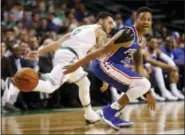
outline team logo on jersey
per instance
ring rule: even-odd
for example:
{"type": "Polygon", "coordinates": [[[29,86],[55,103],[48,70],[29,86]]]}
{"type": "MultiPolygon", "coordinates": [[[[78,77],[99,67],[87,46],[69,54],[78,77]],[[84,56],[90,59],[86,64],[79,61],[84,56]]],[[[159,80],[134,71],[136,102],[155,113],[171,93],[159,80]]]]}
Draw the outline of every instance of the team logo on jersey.
{"type": "Polygon", "coordinates": [[[128,49],[128,50],[124,52],[124,56],[126,56],[122,61],[121,59],[121,63],[125,64],[129,64],[131,61],[132,59],[133,61],[133,55],[136,51],[138,49],[133,49],[132,48],[128,49]]]}

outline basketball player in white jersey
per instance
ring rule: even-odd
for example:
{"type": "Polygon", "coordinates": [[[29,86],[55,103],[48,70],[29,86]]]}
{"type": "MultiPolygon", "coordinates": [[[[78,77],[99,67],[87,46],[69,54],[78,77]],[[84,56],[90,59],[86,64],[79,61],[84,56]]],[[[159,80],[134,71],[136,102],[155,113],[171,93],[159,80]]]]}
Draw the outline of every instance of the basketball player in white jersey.
{"type": "MultiPolygon", "coordinates": [[[[99,116],[96,112],[92,110],[90,102],[90,94],[89,96],[90,83],[89,79],[86,77],[87,73],[83,69],[82,67],[73,73],[66,75],[63,74],[63,68],[75,62],[79,59],[81,59],[86,56],[89,51],[102,47],[108,40],[107,35],[113,27],[113,19],[111,14],[107,12],[101,12],[97,17],[97,24],[80,26],[72,31],[72,32],[65,35],[60,39],[50,44],[43,48],[39,49],[37,51],[33,51],[29,52],[28,57],[30,59],[34,59],[37,57],[45,54],[52,51],[55,51],[55,53],[53,61],[54,67],[51,72],[46,74],[42,75],[37,86],[33,91],[45,92],[46,93],[51,93],[58,89],[64,82],[69,82],[76,83],[79,87],[79,98],[84,108],[85,112],[84,116],[87,123],[93,123],[100,120],[99,116]]],[[[13,85],[13,81],[9,78],[6,85],[9,92],[3,99],[5,100],[4,102],[8,101],[11,94],[19,90],[13,85]]]]}

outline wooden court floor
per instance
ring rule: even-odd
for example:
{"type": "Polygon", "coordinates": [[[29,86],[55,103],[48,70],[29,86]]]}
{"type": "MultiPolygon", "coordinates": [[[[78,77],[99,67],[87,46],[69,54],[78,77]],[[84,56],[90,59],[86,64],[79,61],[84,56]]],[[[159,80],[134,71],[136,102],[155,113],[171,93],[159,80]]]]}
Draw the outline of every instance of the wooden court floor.
{"type": "MultiPolygon", "coordinates": [[[[14,114],[7,116],[2,116],[2,134],[171,134],[169,133],[176,134],[184,134],[184,101],[179,101],[177,102],[167,102],[157,103],[157,108],[155,112],[150,111],[147,107],[147,104],[137,104],[129,105],[125,108],[121,117],[125,119],[134,121],[134,125],[132,127],[128,127],[122,128],[117,131],[108,126],[102,121],[93,125],[89,126],[85,126],[83,115],[83,109],[66,109],[54,110],[50,112],[43,111],[38,113],[29,113],[22,115],[18,114],[14,115],[14,114]]],[[[100,108],[94,108],[96,110],[100,108]]]]}

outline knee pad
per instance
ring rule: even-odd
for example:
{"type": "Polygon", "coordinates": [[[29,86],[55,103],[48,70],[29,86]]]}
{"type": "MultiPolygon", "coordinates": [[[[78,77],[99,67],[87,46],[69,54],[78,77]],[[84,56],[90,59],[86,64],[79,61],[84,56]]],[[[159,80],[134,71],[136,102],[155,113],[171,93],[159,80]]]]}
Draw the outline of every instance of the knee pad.
{"type": "Polygon", "coordinates": [[[151,85],[150,81],[148,79],[144,78],[143,78],[139,80],[135,80],[137,81],[135,82],[137,86],[144,88],[142,89],[146,91],[145,93],[150,89],[151,85]]]}
{"type": "Polygon", "coordinates": [[[84,78],[76,83],[78,86],[81,85],[87,85],[85,86],[90,87],[90,82],[88,78],[86,77],[84,77],[84,78]]]}
{"type": "Polygon", "coordinates": [[[138,98],[148,92],[151,86],[150,82],[145,78],[140,79],[134,80],[132,84],[126,93],[127,97],[128,97],[129,101],[132,101],[138,98]]]}
{"type": "Polygon", "coordinates": [[[78,85],[79,89],[79,98],[83,106],[90,104],[90,82],[88,78],[86,77],[84,78],[77,83],[76,84],[78,85]]]}

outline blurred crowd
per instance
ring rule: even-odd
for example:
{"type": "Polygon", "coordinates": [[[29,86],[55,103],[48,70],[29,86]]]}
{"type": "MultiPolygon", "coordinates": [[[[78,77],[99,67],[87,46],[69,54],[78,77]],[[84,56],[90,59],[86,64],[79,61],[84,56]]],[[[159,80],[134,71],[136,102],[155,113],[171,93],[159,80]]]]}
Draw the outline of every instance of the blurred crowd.
{"type": "MultiPolygon", "coordinates": [[[[41,56],[37,60],[33,61],[26,59],[27,53],[31,50],[36,50],[40,47],[45,46],[81,25],[92,24],[96,23],[95,14],[89,12],[85,5],[80,0],[70,1],[71,2],[57,0],[55,1],[29,0],[24,2],[8,0],[2,3],[1,24],[2,33],[1,36],[1,95],[3,95],[6,78],[12,76],[23,67],[30,67],[41,73],[46,73],[51,71],[53,67],[52,61],[54,52],[41,56]]],[[[15,95],[11,97],[11,101],[5,105],[5,108],[10,111],[27,110],[46,108],[78,107],[82,107],[78,97],[78,87],[74,84],[66,83],[53,93],[51,94],[47,94],[39,92],[34,92],[26,93],[20,92],[19,95],[15,95]]],[[[159,48],[173,60],[178,67],[179,79],[177,83],[178,88],[183,94],[184,82],[183,84],[184,74],[184,34],[168,30],[167,28],[160,23],[155,22],[150,32],[146,34],[143,41],[146,46],[150,44],[157,44],[157,48],[159,48]]],[[[105,105],[113,102],[120,93],[120,91],[107,85],[108,91],[104,83],[93,75],[89,69],[89,64],[83,67],[89,73],[88,76],[91,82],[91,95],[92,105],[95,106],[105,105]]],[[[126,25],[127,26],[133,25],[136,18],[136,11],[133,11],[129,18],[122,18],[122,13],[115,13],[115,27],[112,32],[113,34],[119,29],[126,25]]],[[[150,78],[150,79],[155,89],[155,94],[161,95],[161,91],[155,82],[155,76],[150,78]]],[[[163,74],[166,87],[169,89],[168,73],[164,72],[163,74]]],[[[152,76],[152,71],[145,70],[149,73],[149,76],[152,76]]],[[[144,97],[135,102],[140,102],[144,100],[144,97]]]]}

